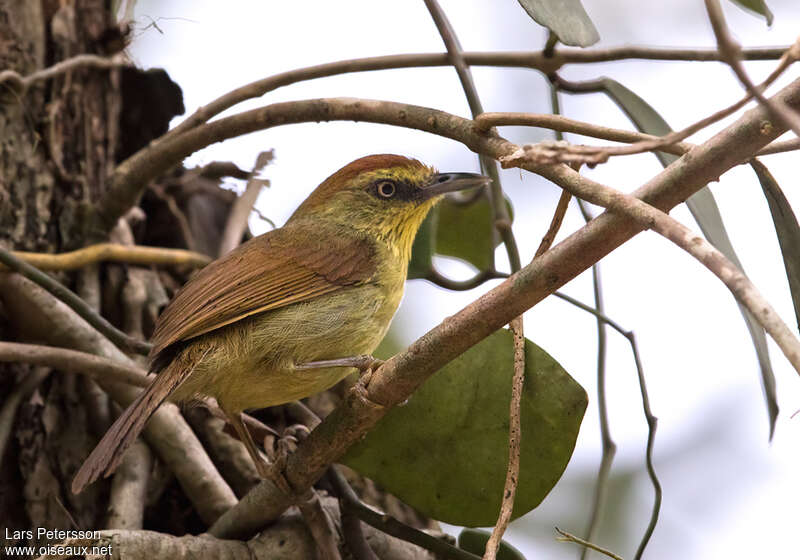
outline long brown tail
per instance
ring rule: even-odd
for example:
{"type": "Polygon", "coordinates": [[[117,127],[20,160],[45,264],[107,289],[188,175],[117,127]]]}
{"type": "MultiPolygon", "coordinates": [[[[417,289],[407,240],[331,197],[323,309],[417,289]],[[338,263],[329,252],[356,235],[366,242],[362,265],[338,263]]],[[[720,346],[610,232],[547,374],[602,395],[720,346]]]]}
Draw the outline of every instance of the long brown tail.
{"type": "Polygon", "coordinates": [[[73,493],[77,494],[101,476],[106,477],[113,473],[121,461],[124,453],[136,439],[150,417],[160,405],[192,371],[191,367],[180,367],[180,360],[174,360],[172,364],[159,373],[155,379],[119,417],[109,429],[83,464],[75,476],[71,486],[73,493]]]}

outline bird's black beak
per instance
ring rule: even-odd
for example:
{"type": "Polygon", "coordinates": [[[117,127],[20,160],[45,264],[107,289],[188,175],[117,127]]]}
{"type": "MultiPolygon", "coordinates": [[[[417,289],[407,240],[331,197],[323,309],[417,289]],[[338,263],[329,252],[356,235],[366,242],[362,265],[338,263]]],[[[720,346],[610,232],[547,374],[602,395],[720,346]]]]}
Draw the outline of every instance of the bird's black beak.
{"type": "Polygon", "coordinates": [[[429,184],[422,188],[424,198],[427,199],[447,193],[471,188],[484,186],[490,184],[491,180],[488,176],[472,173],[437,173],[433,178],[429,184]]]}

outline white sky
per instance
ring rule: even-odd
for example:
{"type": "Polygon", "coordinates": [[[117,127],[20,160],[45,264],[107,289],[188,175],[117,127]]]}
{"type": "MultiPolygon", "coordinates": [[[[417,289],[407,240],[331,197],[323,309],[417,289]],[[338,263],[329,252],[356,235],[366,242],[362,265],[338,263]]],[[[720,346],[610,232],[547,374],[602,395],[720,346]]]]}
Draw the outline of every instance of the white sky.
{"type": "MultiPolygon", "coordinates": [[[[800,420],[789,417],[800,405],[800,382],[776,346],[770,345],[782,412],[771,445],[755,355],[735,302],[718,280],[666,240],[644,233],[602,261],[607,314],[637,334],[654,412],[659,419],[655,461],[665,490],[662,513],[647,558],[708,558],[783,557],[796,546],[800,420]]],[[[341,59],[407,52],[442,52],[443,45],[421,1],[261,2],[137,1],[138,36],[130,53],[143,67],[164,67],[183,88],[187,114],[231,89],[277,72],[341,59]],[[158,26],[140,30],[154,19],[158,26]]],[[[273,184],[258,200],[261,211],[280,225],[321,180],[349,161],[369,153],[393,152],[417,157],[445,171],[477,171],[476,156],[455,142],[418,132],[371,124],[332,123],[285,126],[218,144],[187,159],[187,166],[226,159],[251,168],[258,152],[274,147],[277,159],[263,173],[273,184]]],[[[599,460],[600,447],[595,392],[595,323],[592,317],[552,297],[526,314],[526,335],[550,352],[589,391],[590,403],[573,458],[565,476],[540,508],[513,526],[507,539],[532,557],[574,557],[577,551],[553,541],[552,526],[581,534],[589,510],[591,482],[599,460]]],[[[613,436],[619,447],[614,471],[620,480],[610,489],[619,502],[598,542],[631,559],[646,521],[652,496],[642,468],[646,431],[628,341],[609,331],[608,395],[613,436]]],[[[717,63],[618,62],[565,68],[568,79],[613,76],[648,100],[674,128],[681,128],[739,98],[743,92],[728,69],[717,63]]],[[[742,166],[728,173],[712,187],[745,271],[791,327],[796,326],[778,247],[765,201],[752,171],[742,166]]],[[[424,105],[467,116],[468,108],[452,68],[384,71],[327,78],[290,86],[235,108],[234,112],[277,101],[340,96],[386,99],[424,105]]],[[[603,46],[638,44],[673,46],[712,46],[714,41],[700,1],[644,2],[632,0],[583,0],[600,33],[603,46]]],[[[533,50],[541,48],[545,34],[513,0],[491,2],[440,0],[466,50],[533,50]]],[[[549,112],[546,81],[531,70],[474,68],[475,80],[486,111],[549,112]]],[[[527,263],[547,226],[559,193],[556,186],[514,169],[501,174],[516,211],[515,233],[527,263]]],[[[447,293],[422,281],[411,281],[396,322],[409,342],[492,286],[488,285],[468,293],[447,293]]],[[[768,0],[776,18],[772,27],[724,2],[730,26],[746,47],[793,43],[800,15],[790,0],[768,0]]],[[[619,159],[587,172],[593,179],[626,191],[636,188],[661,169],[655,158],[647,154],[619,159]]],[[[631,129],[624,116],[603,96],[564,97],[564,115],[605,125],[631,129]]],[[[793,154],[764,159],[796,208],[800,208],[793,154]]],[[[565,287],[564,292],[591,303],[591,278],[587,272],[565,287]]],[[[546,137],[541,131],[515,128],[500,131],[514,142],[534,141],[546,137]]],[[[575,206],[563,225],[561,239],[583,224],[575,206]]],[[[441,267],[451,276],[470,276],[466,266],[445,261],[441,267]]],[[[747,64],[757,82],[771,70],[770,62],[747,64]]],[[[681,206],[671,214],[696,230],[687,210],[681,206]]],[[[267,227],[255,219],[250,224],[259,233],[267,227]]],[[[706,139],[718,126],[691,139],[706,139]]]]}

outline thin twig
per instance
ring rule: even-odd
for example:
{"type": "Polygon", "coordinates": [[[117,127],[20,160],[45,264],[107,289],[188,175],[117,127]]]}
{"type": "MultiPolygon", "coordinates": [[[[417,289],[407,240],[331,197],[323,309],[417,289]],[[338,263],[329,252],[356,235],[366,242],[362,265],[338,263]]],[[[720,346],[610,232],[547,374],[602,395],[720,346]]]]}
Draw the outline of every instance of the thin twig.
{"type": "MultiPolygon", "coordinates": [[[[708,15],[723,61],[728,64],[749,95],[753,97],[769,111],[775,118],[782,119],[793,131],[796,135],[800,137],[800,116],[785,105],[776,100],[769,101],[763,94],[764,86],[755,86],[744,68],[742,61],[740,44],[733,39],[727,26],[724,14],[718,0],[705,0],[705,4],[708,15]]],[[[796,61],[800,52],[800,39],[782,55],[780,67],[784,67],[796,61]]]]}
{"type": "MultiPolygon", "coordinates": [[[[447,53],[426,53],[422,54],[404,54],[343,60],[289,71],[271,76],[240,87],[203,106],[169,133],[177,135],[205,122],[229,108],[246,100],[259,97],[278,88],[303,81],[349,73],[393,69],[444,66],[452,65],[452,61],[447,53]]],[[[670,61],[722,61],[720,54],[716,49],[688,48],[679,49],[637,46],[626,46],[600,49],[563,48],[551,53],[540,51],[510,52],[462,52],[463,60],[470,66],[516,67],[539,70],[546,74],[551,74],[566,64],[583,64],[636,59],[670,61]]],[[[780,58],[787,47],[761,47],[743,50],[743,56],[748,60],[774,60],[780,58]]]]}
{"type": "Polygon", "coordinates": [[[584,547],[584,550],[591,549],[601,553],[615,560],[623,560],[621,557],[610,551],[588,541],[566,532],[555,526],[555,530],[562,536],[556,539],[562,542],[572,542],[580,545],[584,547]]]}
{"type": "MultiPolygon", "coordinates": [[[[611,435],[608,411],[606,384],[607,346],[606,323],[597,315],[597,338],[598,342],[597,361],[597,395],[601,442],[601,458],[596,479],[590,517],[584,534],[587,541],[591,541],[595,539],[601,517],[601,513],[604,509],[608,493],[608,486],[612,464],[616,454],[617,447],[611,435]]],[[[595,303],[595,308],[598,314],[604,314],[604,304],[599,264],[595,263],[592,268],[593,295],[595,303]]],[[[587,224],[592,218],[584,202],[578,198],[579,208],[587,224]]],[[[588,549],[584,548],[581,555],[582,560],[586,558],[588,549]]]]}
{"type": "Polygon", "coordinates": [[[643,410],[648,426],[648,433],[646,451],[646,466],[650,480],[654,490],[654,500],[649,521],[633,559],[639,560],[643,555],[645,549],[654,531],[658,521],[662,499],[662,488],[654,467],[653,452],[658,419],[652,413],[643,370],[634,333],[630,332],[628,336],[632,349],[636,366],[643,410]]]}
{"type": "Polygon", "coordinates": [[[521,443],[521,410],[522,390],[525,378],[525,340],[523,328],[523,319],[521,315],[514,318],[509,324],[513,339],[514,356],[513,361],[513,371],[509,411],[508,461],[499,515],[491,534],[485,546],[483,560],[495,560],[504,534],[510,522],[514,507],[515,497],[519,479],[521,443]]]}
{"type": "MultiPolygon", "coordinates": [[[[743,98],[731,105],[679,131],[674,131],[660,138],[645,140],[626,146],[593,147],[587,146],[573,147],[573,153],[579,153],[585,155],[587,163],[600,163],[607,160],[609,156],[620,155],[629,155],[663,148],[670,145],[674,145],[688,137],[718,121],[734,113],[743,107],[753,98],[749,92],[743,98]]],[[[574,93],[587,93],[604,91],[606,87],[604,78],[582,82],[570,82],[557,75],[553,75],[550,80],[561,90],[574,93]]],[[[763,91],[775,81],[795,59],[794,45],[784,52],[777,66],[769,76],[758,86],[759,91],[763,91]]]]}
{"type": "MultiPolygon", "coordinates": [[[[486,130],[495,126],[529,126],[545,128],[560,132],[568,132],[601,139],[634,144],[641,147],[645,142],[652,143],[653,147],[641,151],[657,150],[676,155],[682,155],[691,149],[693,145],[689,143],[679,142],[663,137],[638,132],[612,128],[583,122],[556,114],[544,114],[517,112],[497,112],[493,113],[483,113],[475,118],[476,126],[481,130],[486,130]]],[[[580,148],[594,149],[590,146],[582,146],[580,148]]]]}
{"type": "MultiPolygon", "coordinates": [[[[651,142],[659,145],[650,150],[658,151],[680,156],[692,149],[695,145],[689,142],[666,143],[668,138],[638,132],[597,125],[569,118],[562,115],[518,112],[486,112],[475,117],[476,129],[483,131],[499,126],[529,126],[548,129],[559,132],[566,132],[595,138],[624,143],[651,142]]],[[[756,153],[757,156],[786,152],[800,149],[800,139],[794,138],[786,141],[774,142],[756,153]]]]}
{"type": "Polygon", "coordinates": [[[573,196],[567,191],[562,191],[549,227],[542,239],[539,246],[534,256],[539,256],[543,254],[551,247],[562,224],[570,201],[573,196]]]}
{"type": "Polygon", "coordinates": [[[49,67],[24,76],[13,70],[3,70],[0,74],[0,87],[10,87],[18,94],[24,94],[35,82],[47,80],[67,72],[83,68],[110,69],[133,65],[125,59],[124,55],[116,55],[110,58],[89,54],[81,54],[71,58],[61,61],[49,67]]]}
{"type": "Polygon", "coordinates": [[[465,291],[473,289],[492,279],[507,278],[508,274],[493,270],[486,270],[478,272],[471,278],[461,281],[451,279],[438,272],[435,268],[431,268],[428,272],[424,279],[436,285],[449,290],[456,291],[465,291]]]}
{"type": "MultiPolygon", "coordinates": [[[[521,439],[521,398],[525,369],[523,322],[521,315],[510,322],[509,326],[514,338],[514,374],[512,382],[509,416],[509,459],[499,515],[491,536],[485,547],[484,560],[494,560],[504,533],[510,521],[518,482],[521,439]]],[[[447,49],[449,58],[456,70],[470,108],[473,118],[482,113],[483,109],[469,68],[463,56],[459,41],[446,15],[436,0],[424,0],[447,49]]],[[[481,166],[492,180],[489,186],[491,204],[494,216],[494,224],[503,241],[509,259],[512,272],[517,272],[521,267],[519,251],[511,226],[511,220],[506,204],[496,162],[487,156],[479,154],[481,166]]]]}
{"type": "MultiPolygon", "coordinates": [[[[599,525],[600,515],[606,500],[610,472],[616,452],[616,445],[611,436],[609,421],[606,394],[606,370],[607,340],[605,324],[601,319],[604,314],[604,306],[600,276],[599,263],[593,263],[592,268],[593,292],[595,303],[594,311],[597,317],[597,378],[598,412],[600,425],[601,445],[601,458],[596,481],[591,512],[585,533],[587,540],[592,541],[599,525]]],[[[555,84],[551,84],[550,90],[552,111],[557,115],[561,112],[559,92],[555,84]]],[[[585,222],[589,223],[593,218],[589,212],[583,200],[577,199],[578,205],[585,222]]],[[[587,555],[587,548],[582,548],[581,559],[585,559],[587,555]]],[[[560,131],[556,131],[556,140],[563,140],[563,136],[560,131]]]]}
{"type": "Polygon", "coordinates": [[[0,261],[10,269],[15,271],[42,287],[64,303],[115,344],[122,349],[142,354],[148,354],[152,346],[148,343],[132,338],[115,327],[95,311],[77,295],[62,284],[33,266],[18,258],[4,249],[0,248],[0,261]]]}
{"type": "MultiPolygon", "coordinates": [[[[112,243],[101,243],[92,245],[70,252],[54,254],[17,251],[11,251],[12,255],[41,270],[56,270],[67,271],[79,269],[100,262],[113,262],[147,266],[151,265],[162,266],[186,266],[199,268],[208,264],[211,260],[208,256],[195,252],[177,249],[142,246],[134,246],[112,243]]],[[[6,268],[0,264],[0,271],[6,268]]]]}

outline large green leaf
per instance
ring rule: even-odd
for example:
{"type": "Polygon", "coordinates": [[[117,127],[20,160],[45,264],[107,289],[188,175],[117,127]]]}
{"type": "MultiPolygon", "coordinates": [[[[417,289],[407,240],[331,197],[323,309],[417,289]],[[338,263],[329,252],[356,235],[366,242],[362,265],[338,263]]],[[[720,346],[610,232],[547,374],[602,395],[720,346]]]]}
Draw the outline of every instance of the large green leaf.
{"type": "Polygon", "coordinates": [[[800,328],[800,226],[792,209],[783,192],[768,169],[758,159],[752,159],[751,164],[760,182],[772,216],[782,255],[799,328],[800,328]]]}
{"type": "MultiPolygon", "coordinates": [[[[713,245],[742,271],[743,267],[733,247],[725,227],[717,204],[709,187],[704,187],[687,199],[686,204],[705,237],[713,245]]],[[[649,104],[636,94],[615,80],[608,78],[603,78],[605,93],[621,108],[640,131],[655,135],[662,136],[672,131],[668,124],[649,104]]],[[[745,307],[737,302],[751,337],[758,359],[769,419],[770,440],[773,434],[779,410],[777,402],[775,379],[769,356],[765,331],[745,307]]],[[[677,160],[678,156],[661,152],[655,153],[664,168],[677,160]]]]}
{"type": "Polygon", "coordinates": [[[745,9],[745,10],[753,12],[764,17],[768,25],[772,24],[774,16],[766,4],[765,0],[730,0],[735,4],[745,9]]]}
{"type": "MultiPolygon", "coordinates": [[[[494,524],[498,513],[504,484],[508,452],[508,412],[513,364],[513,336],[506,330],[500,330],[454,360],[430,378],[411,398],[407,404],[392,409],[365,439],[350,450],[343,462],[376,482],[429,517],[460,526],[485,526],[494,524]]],[[[586,392],[553,358],[532,342],[526,341],[526,377],[522,399],[521,468],[514,512],[515,517],[523,515],[538,505],[559,479],[571,455],[587,403],[586,392]]]]}
{"type": "Polygon", "coordinates": [[[538,23],[553,32],[561,42],[567,45],[585,47],[596,43],[600,38],[598,32],[585,10],[580,0],[518,0],[527,13],[538,23]]]}
{"type": "MultiPolygon", "coordinates": [[[[490,532],[478,529],[464,528],[458,536],[458,547],[462,549],[477,555],[483,557],[487,543],[491,536],[490,532]]],[[[524,555],[518,550],[504,540],[501,540],[496,556],[497,560],[525,560],[524,555]]]]}

